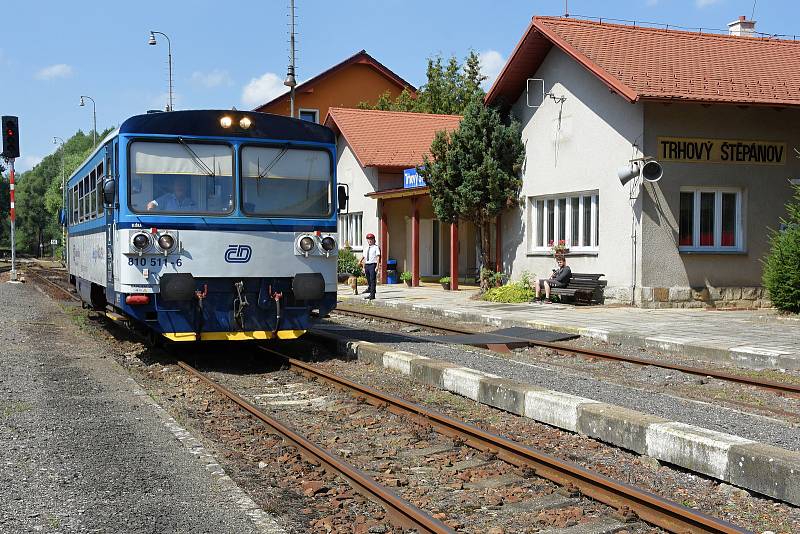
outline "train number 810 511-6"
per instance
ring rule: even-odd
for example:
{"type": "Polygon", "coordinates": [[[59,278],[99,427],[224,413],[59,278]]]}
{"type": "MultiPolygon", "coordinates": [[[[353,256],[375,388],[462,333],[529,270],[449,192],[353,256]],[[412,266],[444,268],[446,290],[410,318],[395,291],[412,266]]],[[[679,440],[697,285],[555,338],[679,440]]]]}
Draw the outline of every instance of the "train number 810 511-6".
{"type": "Polygon", "coordinates": [[[172,261],[166,258],[159,257],[155,258],[135,257],[129,257],[128,266],[149,267],[158,267],[170,265],[170,264],[176,267],[182,267],[182,259],[178,258],[172,261]]]}

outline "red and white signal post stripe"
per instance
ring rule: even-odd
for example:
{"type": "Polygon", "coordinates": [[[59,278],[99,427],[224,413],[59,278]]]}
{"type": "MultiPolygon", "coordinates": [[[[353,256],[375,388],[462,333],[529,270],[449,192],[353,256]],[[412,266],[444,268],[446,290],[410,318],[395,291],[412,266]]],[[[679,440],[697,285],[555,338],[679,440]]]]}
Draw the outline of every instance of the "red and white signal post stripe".
{"type": "Polygon", "coordinates": [[[9,182],[10,188],[10,224],[11,244],[12,266],[11,264],[10,278],[13,282],[17,280],[16,266],[15,241],[15,175],[14,160],[13,158],[9,160],[10,166],[9,182]]]}

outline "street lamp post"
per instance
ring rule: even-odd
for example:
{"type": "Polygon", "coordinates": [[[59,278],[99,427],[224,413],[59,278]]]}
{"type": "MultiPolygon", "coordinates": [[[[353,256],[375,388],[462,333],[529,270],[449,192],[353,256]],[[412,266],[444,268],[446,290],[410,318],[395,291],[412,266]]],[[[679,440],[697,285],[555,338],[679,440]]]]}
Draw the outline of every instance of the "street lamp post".
{"type": "Polygon", "coordinates": [[[153,46],[157,44],[155,36],[157,34],[161,35],[168,41],[168,59],[169,81],[169,102],[167,111],[173,111],[173,89],[172,66],[171,41],[165,33],[158,31],[152,31],[151,29],[148,44],[153,46]]]}
{"type": "Polygon", "coordinates": [[[93,147],[96,146],[97,123],[96,122],[96,104],[93,98],[89,96],[83,95],[80,98],[80,106],[85,106],[85,101],[83,100],[89,98],[87,99],[91,100],[93,107],[93,147]]]}
{"type": "MultiPolygon", "coordinates": [[[[62,243],[63,249],[62,256],[62,260],[66,262],[67,249],[66,244],[66,231],[67,221],[70,214],[68,212],[67,194],[65,178],[65,151],[64,147],[65,143],[64,139],[55,135],[52,142],[57,145],[60,140],[61,160],[61,170],[62,192],[62,208],[64,216],[64,219],[62,223],[62,243]]],[[[53,255],[55,250],[53,246],[53,255]]]]}

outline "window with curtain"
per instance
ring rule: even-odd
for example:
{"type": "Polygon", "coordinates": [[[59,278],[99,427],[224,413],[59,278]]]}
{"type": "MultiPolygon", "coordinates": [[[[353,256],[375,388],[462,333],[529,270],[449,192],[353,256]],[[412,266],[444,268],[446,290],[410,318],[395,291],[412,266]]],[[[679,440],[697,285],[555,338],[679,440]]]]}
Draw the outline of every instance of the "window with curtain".
{"type": "Polygon", "coordinates": [[[739,251],[744,250],[742,202],[742,190],[729,188],[682,188],[680,195],[678,219],[679,229],[678,241],[679,249],[683,251],[739,251]]]}

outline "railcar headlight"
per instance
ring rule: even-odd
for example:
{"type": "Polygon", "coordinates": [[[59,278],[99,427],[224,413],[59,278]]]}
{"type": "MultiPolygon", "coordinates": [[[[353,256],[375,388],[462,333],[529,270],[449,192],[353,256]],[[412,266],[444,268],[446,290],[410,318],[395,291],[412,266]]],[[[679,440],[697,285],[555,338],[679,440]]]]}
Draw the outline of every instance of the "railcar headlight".
{"type": "Polygon", "coordinates": [[[166,251],[172,249],[175,245],[175,240],[173,236],[169,234],[164,234],[158,237],[158,244],[161,249],[166,251]]]}
{"type": "Polygon", "coordinates": [[[220,125],[224,128],[229,128],[232,124],[232,118],[228,116],[223,116],[220,120],[220,125]]]}
{"type": "Polygon", "coordinates": [[[336,243],[333,237],[329,236],[325,236],[321,241],[321,248],[327,252],[334,250],[336,243]]]}
{"type": "Polygon", "coordinates": [[[252,122],[250,118],[248,117],[244,117],[240,120],[239,124],[242,129],[247,129],[251,126],[252,122]]]}
{"type": "Polygon", "coordinates": [[[133,237],[132,242],[133,246],[137,249],[142,250],[146,249],[150,243],[150,239],[148,235],[144,233],[138,233],[133,237]]]}
{"type": "Polygon", "coordinates": [[[300,249],[304,252],[309,252],[313,249],[314,245],[314,240],[309,236],[304,236],[299,240],[298,244],[300,249]]]}

